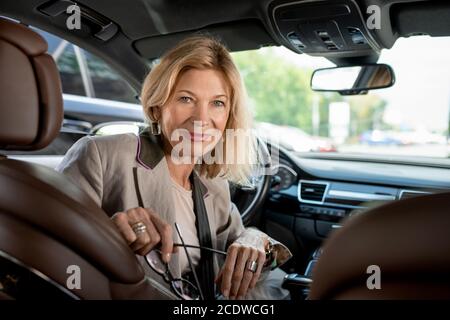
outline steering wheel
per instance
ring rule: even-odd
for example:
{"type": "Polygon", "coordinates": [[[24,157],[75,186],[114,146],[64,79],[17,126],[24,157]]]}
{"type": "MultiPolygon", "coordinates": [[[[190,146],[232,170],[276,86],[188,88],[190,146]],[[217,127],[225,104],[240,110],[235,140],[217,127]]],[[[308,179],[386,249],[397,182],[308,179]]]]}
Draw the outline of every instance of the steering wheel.
{"type": "Polygon", "coordinates": [[[231,200],[238,208],[245,226],[247,226],[264,203],[270,189],[272,177],[271,169],[272,163],[270,154],[266,142],[259,138],[257,140],[257,150],[258,156],[262,164],[262,168],[258,168],[252,175],[250,179],[253,185],[249,187],[244,187],[230,182],[230,188],[231,200]]]}

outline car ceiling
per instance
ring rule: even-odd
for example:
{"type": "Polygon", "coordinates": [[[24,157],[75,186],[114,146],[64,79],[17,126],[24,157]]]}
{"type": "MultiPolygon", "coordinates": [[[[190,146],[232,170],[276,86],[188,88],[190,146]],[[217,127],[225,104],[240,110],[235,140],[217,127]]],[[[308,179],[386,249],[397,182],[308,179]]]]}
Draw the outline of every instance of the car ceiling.
{"type": "MultiPolygon", "coordinates": [[[[292,9],[288,14],[303,14],[310,11],[309,16],[303,16],[301,22],[311,24],[327,18],[317,16],[322,10],[313,11],[315,7],[336,10],[337,5],[354,6],[351,15],[363,23],[368,17],[365,8],[374,4],[381,8],[381,30],[368,30],[361,24],[364,35],[370,40],[368,45],[361,49],[353,48],[336,52],[323,52],[312,47],[308,54],[323,56],[339,65],[376,61],[382,48],[391,48],[398,37],[424,33],[437,36],[450,35],[450,4],[444,2],[428,0],[316,0],[293,1],[249,0],[229,0],[225,1],[213,0],[113,0],[77,1],[81,6],[89,9],[118,26],[118,32],[106,41],[95,38],[90,25],[82,23],[82,30],[68,30],[65,23],[67,18],[66,14],[51,16],[41,13],[39,9],[59,1],[37,0],[2,0],[0,4],[0,14],[40,28],[66,39],[100,56],[116,68],[138,90],[148,69],[147,61],[156,58],[181,39],[196,32],[208,33],[220,37],[231,51],[247,50],[272,45],[283,45],[298,53],[304,52],[292,46],[282,29],[289,26],[283,26],[283,19],[278,20],[276,12],[280,8],[285,11],[292,9]]],[[[285,16],[286,12],[281,12],[280,16],[285,16]]]]}

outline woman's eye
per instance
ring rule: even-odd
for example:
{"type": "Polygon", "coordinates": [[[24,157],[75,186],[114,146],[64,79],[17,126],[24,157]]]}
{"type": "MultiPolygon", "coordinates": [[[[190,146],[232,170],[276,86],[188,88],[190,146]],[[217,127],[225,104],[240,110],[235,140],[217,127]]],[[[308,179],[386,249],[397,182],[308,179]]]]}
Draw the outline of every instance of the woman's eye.
{"type": "Polygon", "coordinates": [[[184,103],[188,103],[192,101],[192,99],[190,97],[184,96],[179,99],[179,100],[184,103]]]}
{"type": "Polygon", "coordinates": [[[225,104],[224,102],[219,100],[216,100],[212,103],[214,103],[214,106],[218,107],[222,107],[226,105],[225,104]]]}

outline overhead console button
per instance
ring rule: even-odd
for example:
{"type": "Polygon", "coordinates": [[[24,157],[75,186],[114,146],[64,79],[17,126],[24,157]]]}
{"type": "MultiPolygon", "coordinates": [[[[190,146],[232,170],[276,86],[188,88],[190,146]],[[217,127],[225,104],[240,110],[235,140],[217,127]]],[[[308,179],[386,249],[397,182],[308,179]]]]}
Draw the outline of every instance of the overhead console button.
{"type": "Polygon", "coordinates": [[[381,48],[367,27],[363,12],[356,1],[350,0],[338,0],[334,1],[306,1],[269,5],[269,16],[273,18],[272,22],[280,40],[285,46],[296,52],[327,57],[352,57],[356,54],[365,55],[378,54],[381,48]]]}
{"type": "Polygon", "coordinates": [[[295,32],[292,32],[288,34],[288,38],[292,45],[293,45],[300,49],[304,49],[306,47],[304,43],[300,40],[298,36],[295,32]]]}

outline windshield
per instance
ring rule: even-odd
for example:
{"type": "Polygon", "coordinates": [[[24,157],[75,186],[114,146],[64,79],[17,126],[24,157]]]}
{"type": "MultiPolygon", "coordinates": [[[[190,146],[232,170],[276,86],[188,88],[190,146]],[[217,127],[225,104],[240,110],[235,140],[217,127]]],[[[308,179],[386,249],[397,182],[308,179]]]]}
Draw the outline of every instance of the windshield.
{"type": "Polygon", "coordinates": [[[297,54],[283,47],[270,47],[257,50],[233,53],[233,57],[239,68],[243,77],[260,134],[273,137],[277,136],[279,143],[291,150],[298,152],[324,152],[360,154],[368,157],[373,154],[394,156],[446,158],[450,157],[449,130],[450,86],[450,37],[433,38],[426,36],[400,38],[391,50],[383,50],[378,62],[391,65],[396,75],[396,83],[390,88],[369,91],[368,95],[342,96],[337,93],[315,92],[310,89],[310,77],[314,69],[335,66],[325,58],[297,54]]]}

